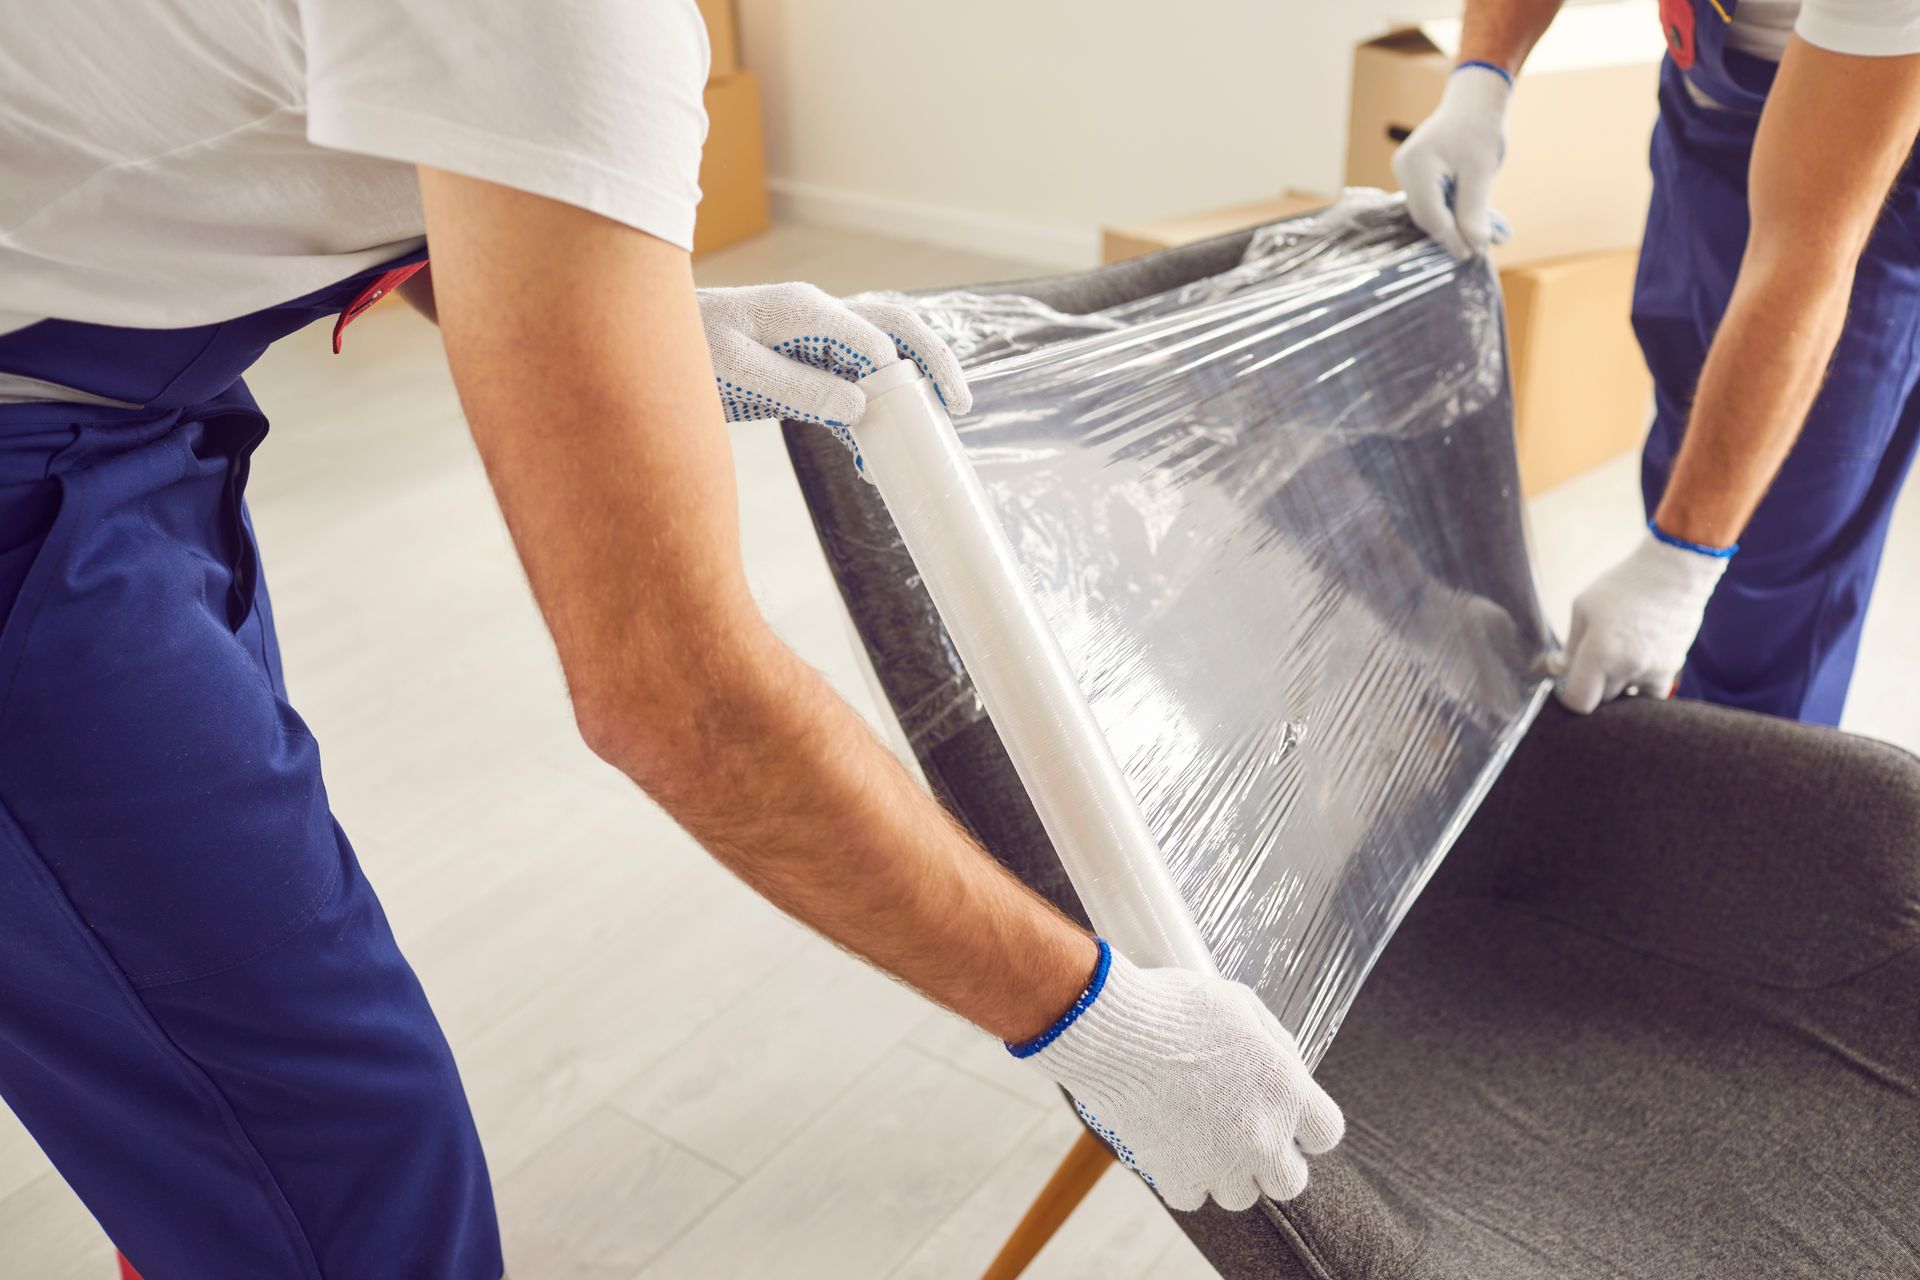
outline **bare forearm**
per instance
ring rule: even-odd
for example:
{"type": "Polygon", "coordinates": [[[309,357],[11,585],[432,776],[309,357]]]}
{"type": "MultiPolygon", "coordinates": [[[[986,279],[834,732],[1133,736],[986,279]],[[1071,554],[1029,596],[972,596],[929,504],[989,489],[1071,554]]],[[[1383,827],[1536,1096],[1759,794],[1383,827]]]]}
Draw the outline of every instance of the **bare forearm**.
{"type": "Polygon", "coordinates": [[[1683,443],[1654,519],[1661,531],[1710,547],[1735,543],[1796,440],[1843,328],[1853,272],[1849,262],[1827,270],[1805,264],[1760,274],[1744,269],[1703,371],[1683,443]]]}
{"type": "Polygon", "coordinates": [[[1682,446],[1654,520],[1668,534],[1713,547],[1735,543],[1798,436],[1841,335],[1856,269],[1882,211],[1885,194],[1911,153],[1920,121],[1920,57],[1856,57],[1826,51],[1791,37],[1758,127],[1748,181],[1751,227],[1736,286],[1705,363],[1682,446]]]}
{"type": "Polygon", "coordinates": [[[1562,0],[1469,0],[1465,11],[1460,51],[1461,60],[1486,61],[1517,74],[1532,49],[1561,8],[1562,0]]]}
{"type": "Polygon", "coordinates": [[[634,738],[602,729],[601,753],[630,774],[717,858],[775,905],[1005,1040],[1025,1039],[1045,1029],[1076,997],[1095,965],[1092,940],[1000,867],[952,822],[819,676],[758,623],[705,657],[707,687],[666,693],[684,713],[665,716],[685,736],[667,737],[657,714],[664,690],[634,701],[634,738]]]}

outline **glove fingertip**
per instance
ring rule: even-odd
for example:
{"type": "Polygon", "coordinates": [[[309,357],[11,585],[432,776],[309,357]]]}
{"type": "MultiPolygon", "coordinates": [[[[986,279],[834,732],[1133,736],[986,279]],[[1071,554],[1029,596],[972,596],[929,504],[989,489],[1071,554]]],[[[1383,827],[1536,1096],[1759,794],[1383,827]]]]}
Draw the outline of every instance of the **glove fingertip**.
{"type": "Polygon", "coordinates": [[[1659,700],[1667,700],[1672,694],[1679,677],[1678,670],[1651,670],[1645,673],[1644,677],[1633,682],[1638,691],[1639,696],[1659,700]]]}
{"type": "Polygon", "coordinates": [[[1195,1187],[1173,1187],[1154,1184],[1155,1189],[1169,1209],[1181,1212],[1193,1212],[1202,1208],[1207,1197],[1206,1189],[1195,1187]]]}
{"type": "Polygon", "coordinates": [[[971,392],[964,381],[950,382],[935,381],[946,409],[951,417],[959,417],[971,411],[973,404],[971,392]]]}
{"type": "Polygon", "coordinates": [[[1408,215],[1421,231],[1444,245],[1446,237],[1454,235],[1454,216],[1445,199],[1440,178],[1412,171],[1409,165],[1409,171],[1402,180],[1402,187],[1405,194],[1408,215]]]}
{"type": "Polygon", "coordinates": [[[1416,224],[1455,261],[1465,261],[1474,257],[1474,252],[1462,236],[1450,210],[1426,220],[1416,217],[1416,224]]]}
{"type": "Polygon", "coordinates": [[[843,383],[837,388],[823,395],[821,413],[832,422],[844,426],[849,426],[859,421],[864,414],[867,403],[865,394],[854,383],[843,383]]]}
{"type": "Polygon", "coordinates": [[[1262,1193],[1272,1200],[1283,1201],[1294,1199],[1305,1191],[1310,1181],[1309,1171],[1305,1161],[1297,1152],[1287,1151],[1256,1179],[1262,1193]]]}
{"type": "Polygon", "coordinates": [[[971,393],[951,352],[929,333],[918,341],[890,332],[900,359],[913,363],[923,376],[933,382],[943,406],[950,416],[959,416],[969,411],[973,405],[971,393]]]}
{"type": "Polygon", "coordinates": [[[1211,1196],[1221,1208],[1229,1212],[1243,1212],[1253,1207],[1263,1194],[1257,1179],[1248,1177],[1236,1182],[1215,1188],[1211,1196]]]}
{"type": "Polygon", "coordinates": [[[1470,256],[1476,256],[1485,253],[1492,241],[1493,235],[1491,223],[1479,217],[1462,218],[1458,223],[1461,241],[1468,251],[1470,256]]]}
{"type": "Polygon", "coordinates": [[[1600,682],[1597,676],[1582,674],[1565,678],[1556,688],[1556,698],[1569,710],[1582,715],[1589,714],[1597,708],[1600,700],[1600,682]]]}
{"type": "Polygon", "coordinates": [[[1295,1138],[1302,1151],[1312,1155],[1321,1155],[1337,1147],[1344,1137],[1345,1125],[1343,1111],[1316,1083],[1295,1138]]]}

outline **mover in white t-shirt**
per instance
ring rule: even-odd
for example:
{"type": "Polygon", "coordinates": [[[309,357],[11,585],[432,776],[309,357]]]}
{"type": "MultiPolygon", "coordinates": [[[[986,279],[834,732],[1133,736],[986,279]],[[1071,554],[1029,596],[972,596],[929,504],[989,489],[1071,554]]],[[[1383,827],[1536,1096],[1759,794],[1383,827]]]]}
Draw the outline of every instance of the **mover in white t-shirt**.
{"type": "MultiPolygon", "coordinates": [[[[725,418],[775,415],[845,428],[865,405],[855,379],[911,354],[957,414],[970,402],[952,355],[904,309],[845,306],[804,285],[696,292],[689,265],[708,49],[693,0],[0,0],[0,903],[0,1093],[129,1258],[152,1279],[498,1280],[502,1264],[485,1164],[447,1046],[328,807],[314,742],[289,704],[242,496],[249,457],[267,425],[240,375],[271,341],[400,289],[436,318],[473,435],[562,662],[580,732],[732,869],[779,905],[1010,1042],[1037,1068],[1102,1109],[1173,1204],[1296,1194],[1342,1122],[1286,1035],[1245,989],[1187,973],[1137,970],[1012,880],[954,825],[759,615],[742,572],[725,418]],[[1166,1114],[1166,1097],[1220,1099],[1166,1114]]],[[[651,967],[656,985],[712,948],[651,967]]]]}
{"type": "MultiPolygon", "coordinates": [[[[1581,713],[1624,692],[1689,696],[1831,726],[1840,719],[1893,507],[1920,440],[1920,180],[1911,162],[1920,120],[1920,0],[1661,0],[1659,15],[1668,46],[1652,153],[1654,188],[1633,301],[1633,322],[1655,386],[1655,414],[1641,466],[1648,530],[1634,551],[1577,598],[1559,696],[1581,713]]],[[[1468,0],[1461,59],[1434,114],[1406,140],[1394,161],[1416,221],[1459,255],[1485,249],[1510,85],[1560,0],[1468,0]]]]}

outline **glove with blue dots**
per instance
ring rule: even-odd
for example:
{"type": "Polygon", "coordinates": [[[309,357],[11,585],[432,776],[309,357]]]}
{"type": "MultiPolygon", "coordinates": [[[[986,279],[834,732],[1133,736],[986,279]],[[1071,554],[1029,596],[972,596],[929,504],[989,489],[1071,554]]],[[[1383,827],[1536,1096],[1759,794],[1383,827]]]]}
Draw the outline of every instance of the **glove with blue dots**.
{"type": "Polygon", "coordinates": [[[897,303],[857,299],[845,303],[807,283],[701,289],[698,298],[722,404],[728,422],[773,418],[826,425],[853,453],[864,471],[848,427],[863,413],[866,399],[855,383],[880,368],[903,359],[912,361],[933,382],[949,413],[958,416],[971,408],[971,396],[954,354],[915,314],[897,303]]]}
{"type": "Polygon", "coordinates": [[[1675,538],[1650,525],[1648,534],[1627,558],[1605,573],[1576,598],[1558,697],[1566,707],[1582,715],[1627,692],[1659,699],[1669,697],[1703,622],[1704,612],[1737,547],[1711,547],[1675,538]]]}
{"type": "Polygon", "coordinates": [[[1312,1078],[1293,1039],[1250,988],[1223,978],[1175,968],[1138,969],[1102,941],[1095,975],[1078,1001],[1047,1033],[1009,1050],[1069,1092],[1084,1121],[1175,1210],[1194,1211],[1210,1196],[1228,1211],[1247,1210],[1262,1196],[1288,1200],[1305,1190],[1310,1172],[1302,1153],[1321,1154],[1339,1143],[1345,1128],[1340,1108],[1312,1078]]]}

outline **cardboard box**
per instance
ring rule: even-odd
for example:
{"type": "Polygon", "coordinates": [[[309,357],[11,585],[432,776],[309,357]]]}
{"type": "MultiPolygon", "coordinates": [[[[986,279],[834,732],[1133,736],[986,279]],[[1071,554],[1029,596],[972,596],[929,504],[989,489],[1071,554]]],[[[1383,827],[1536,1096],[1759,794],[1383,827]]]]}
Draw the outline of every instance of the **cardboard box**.
{"type": "Polygon", "coordinates": [[[1229,233],[1330,205],[1331,198],[1293,190],[1275,199],[1127,227],[1105,228],[1102,241],[1102,262],[1111,263],[1229,233]]]}
{"type": "Polygon", "coordinates": [[[740,68],[733,0],[696,0],[707,27],[711,51],[709,82],[716,81],[737,74],[740,68]]]}
{"type": "Polygon", "coordinates": [[[1643,443],[1651,416],[1652,384],[1631,327],[1630,310],[1637,255],[1634,250],[1619,250],[1509,268],[1500,274],[1505,304],[1522,491],[1531,497],[1643,443]]]}
{"type": "Polygon", "coordinates": [[[701,161],[699,180],[703,195],[697,213],[693,251],[695,257],[767,230],[769,219],[760,100],[757,81],[751,73],[742,72],[710,83],[703,94],[710,125],[701,161]]]}
{"type": "MultiPolygon", "coordinates": [[[[1572,255],[1629,248],[1641,238],[1651,186],[1647,147],[1657,111],[1659,61],[1665,49],[1656,4],[1644,0],[1566,7],[1536,47],[1517,82],[1507,114],[1507,152],[1493,191],[1494,206],[1513,227],[1513,240],[1493,253],[1501,268],[1572,255]]],[[[1359,45],[1355,52],[1346,173],[1346,185],[1399,189],[1390,165],[1394,150],[1437,105],[1457,56],[1460,22],[1454,18],[1403,28],[1359,45]]]]}

